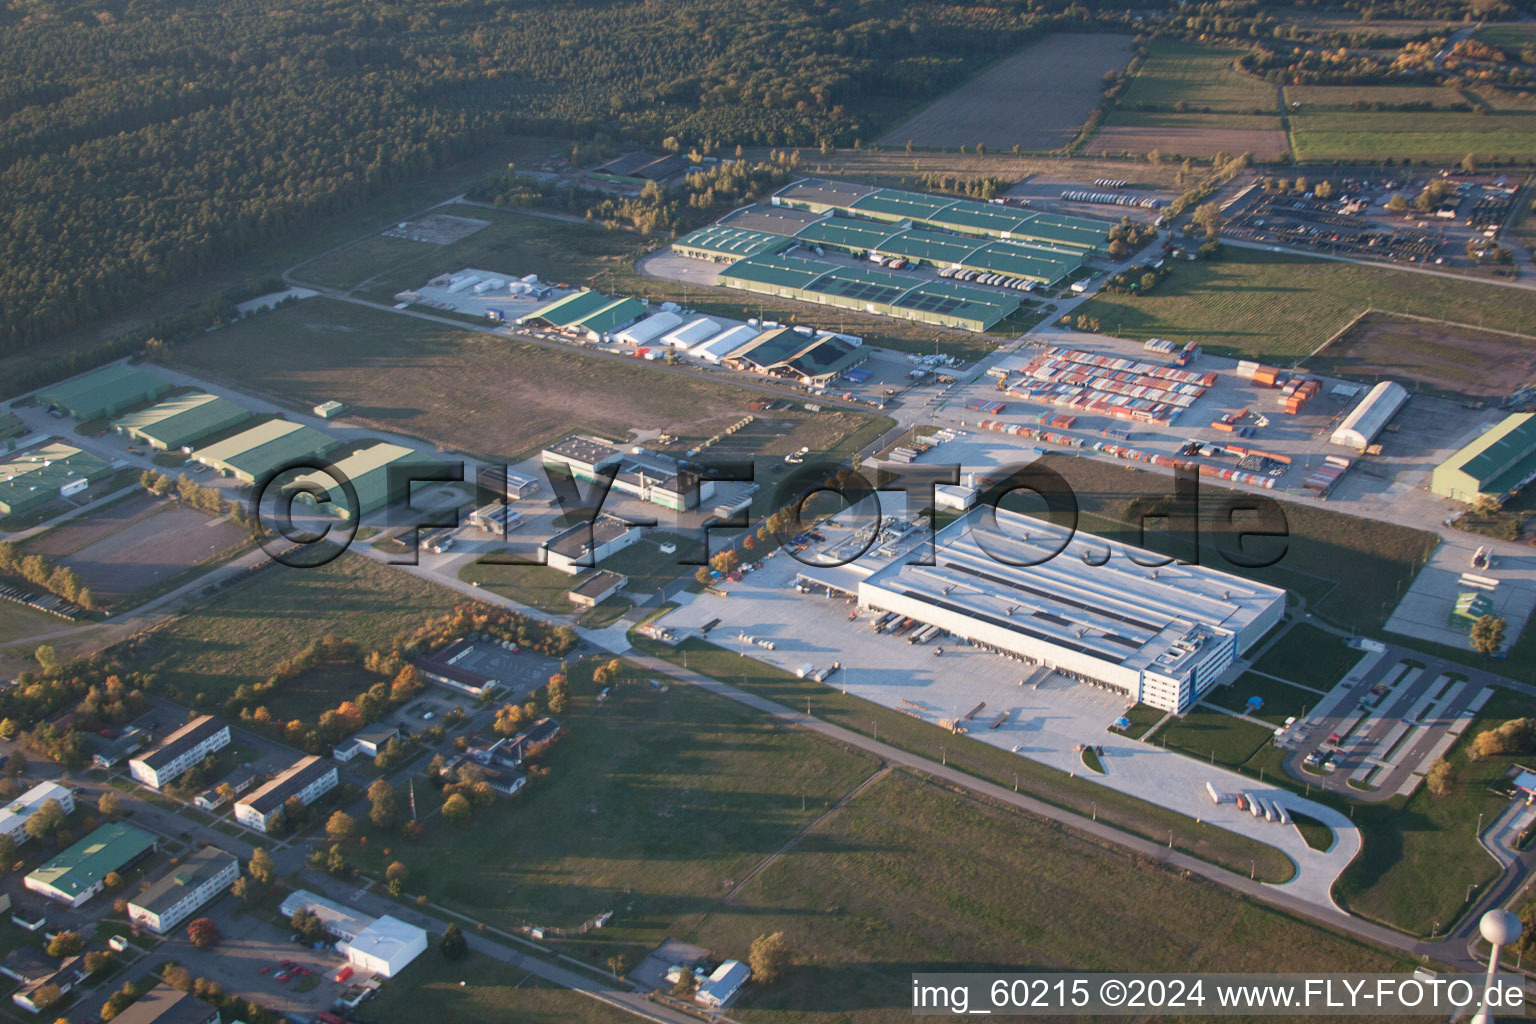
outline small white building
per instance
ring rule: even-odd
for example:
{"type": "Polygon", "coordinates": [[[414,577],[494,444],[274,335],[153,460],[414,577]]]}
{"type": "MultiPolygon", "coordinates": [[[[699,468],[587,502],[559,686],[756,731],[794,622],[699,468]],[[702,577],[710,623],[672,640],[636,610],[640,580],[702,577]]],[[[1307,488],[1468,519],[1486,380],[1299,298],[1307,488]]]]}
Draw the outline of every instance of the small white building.
{"type": "Polygon", "coordinates": [[[25,824],[48,799],[57,800],[65,813],[71,813],[75,806],[72,792],[69,788],[52,781],[45,781],[31,788],[0,811],[0,835],[9,836],[18,847],[29,839],[25,831],[25,824]]]}
{"type": "Polygon", "coordinates": [[[375,920],[353,939],[345,943],[343,951],[349,963],[358,971],[371,973],[385,978],[394,977],[427,948],[428,936],[425,930],[387,915],[375,920]]]}
{"type": "Polygon", "coordinates": [[[228,725],[217,721],[211,716],[204,715],[196,718],[174,731],[156,746],[129,761],[130,774],[137,781],[158,790],[204,759],[207,755],[230,744],[230,731],[228,725]]]}
{"type": "Polygon", "coordinates": [[[579,523],[551,538],[545,545],[546,565],[573,576],[600,564],[602,560],[638,541],[643,534],[642,528],[611,515],[599,513],[593,521],[579,523]]]}
{"type": "Polygon", "coordinates": [[[737,960],[727,960],[720,964],[706,981],[701,983],[698,989],[696,998],[699,1003],[707,1007],[718,1008],[726,1006],[736,995],[744,983],[750,978],[751,972],[747,965],[737,960]]]}

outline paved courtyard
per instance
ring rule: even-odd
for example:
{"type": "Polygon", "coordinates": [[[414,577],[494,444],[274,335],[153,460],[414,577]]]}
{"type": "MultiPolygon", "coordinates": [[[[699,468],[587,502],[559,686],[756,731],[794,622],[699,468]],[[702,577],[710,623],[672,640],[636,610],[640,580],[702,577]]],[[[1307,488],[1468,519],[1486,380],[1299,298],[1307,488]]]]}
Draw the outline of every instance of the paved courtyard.
{"type": "Polygon", "coordinates": [[[1471,569],[1471,558],[1484,541],[1470,534],[1448,536],[1438,547],[1424,568],[1420,571],[1385,625],[1387,631],[1464,649],[1469,644],[1469,632],[1449,626],[1448,619],[1460,592],[1485,592],[1493,604],[1493,614],[1506,620],[1506,642],[1514,643],[1536,606],[1536,554],[1517,553],[1512,545],[1498,545],[1499,553],[1490,569],[1471,569]],[[1478,585],[1460,582],[1466,574],[1498,580],[1498,586],[1490,591],[1478,585]]]}

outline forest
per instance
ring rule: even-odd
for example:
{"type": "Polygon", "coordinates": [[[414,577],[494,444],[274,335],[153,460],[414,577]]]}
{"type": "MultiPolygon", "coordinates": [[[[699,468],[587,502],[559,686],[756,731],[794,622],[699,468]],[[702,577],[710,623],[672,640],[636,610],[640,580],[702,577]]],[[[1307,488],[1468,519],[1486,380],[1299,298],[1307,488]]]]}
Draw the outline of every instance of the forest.
{"type": "MultiPolygon", "coordinates": [[[[161,288],[237,262],[241,255],[519,132],[585,140],[601,132],[627,143],[797,146],[856,143],[888,120],[973,74],[985,63],[1054,28],[1124,28],[1129,11],[1106,0],[1004,0],[977,6],[954,0],[509,0],[454,0],[411,5],[306,0],[273,7],[250,0],[195,5],[181,0],[10,0],[0,14],[0,238],[0,354],[15,352],[120,309],[161,288]]],[[[1194,28],[1263,25],[1295,8],[1222,0],[1186,6],[1194,28]]],[[[1387,13],[1462,13],[1461,0],[1394,0],[1374,5],[1387,13]]],[[[1477,0],[1484,14],[1501,5],[1477,0]]]]}

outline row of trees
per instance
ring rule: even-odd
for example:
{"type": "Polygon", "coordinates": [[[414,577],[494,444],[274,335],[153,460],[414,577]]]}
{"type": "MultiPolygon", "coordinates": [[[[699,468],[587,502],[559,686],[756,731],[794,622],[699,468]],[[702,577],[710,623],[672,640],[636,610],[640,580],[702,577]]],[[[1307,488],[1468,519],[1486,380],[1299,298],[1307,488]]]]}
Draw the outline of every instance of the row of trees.
{"type": "Polygon", "coordinates": [[[92,610],[97,606],[93,594],[76,572],[67,566],[55,564],[45,556],[38,554],[23,554],[13,542],[0,541],[0,573],[16,575],[38,587],[65,599],[87,610],[92,610]]]}

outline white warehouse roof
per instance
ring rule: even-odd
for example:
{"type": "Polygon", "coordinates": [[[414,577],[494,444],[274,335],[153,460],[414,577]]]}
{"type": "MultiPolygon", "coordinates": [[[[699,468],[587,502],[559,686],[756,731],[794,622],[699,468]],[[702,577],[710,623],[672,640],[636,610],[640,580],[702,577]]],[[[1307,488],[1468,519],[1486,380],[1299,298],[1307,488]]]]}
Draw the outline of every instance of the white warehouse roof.
{"type": "Polygon", "coordinates": [[[737,325],[689,349],[689,354],[711,362],[718,362],[757,337],[759,332],[748,325],[737,325]]]}
{"type": "Polygon", "coordinates": [[[377,919],[347,944],[348,962],[387,977],[393,977],[426,949],[428,940],[427,931],[386,914],[377,919]]]}
{"type": "Polygon", "coordinates": [[[617,333],[614,338],[623,343],[641,345],[647,344],[669,330],[683,323],[683,318],[675,313],[663,311],[649,316],[617,333]]]}
{"type": "Polygon", "coordinates": [[[680,348],[687,348],[720,332],[722,327],[717,322],[706,317],[700,317],[662,337],[661,342],[667,345],[680,348]]]}
{"type": "Polygon", "coordinates": [[[1348,415],[1330,437],[1332,443],[1360,450],[1370,445],[1376,436],[1391,420],[1406,402],[1409,396],[1407,391],[1398,382],[1384,381],[1375,386],[1366,397],[1348,415]]]}
{"type": "Polygon", "coordinates": [[[298,889],[291,892],[282,902],[279,910],[286,919],[301,910],[308,910],[314,913],[330,933],[350,943],[377,923],[374,919],[305,889],[298,889]]]}
{"type": "Polygon", "coordinates": [[[0,813],[0,834],[9,835],[19,828],[49,799],[56,799],[67,810],[73,807],[72,794],[69,788],[52,781],[44,781],[33,787],[5,807],[0,813]]]}

